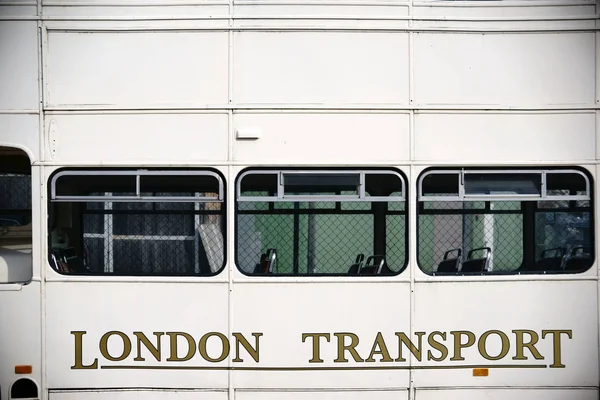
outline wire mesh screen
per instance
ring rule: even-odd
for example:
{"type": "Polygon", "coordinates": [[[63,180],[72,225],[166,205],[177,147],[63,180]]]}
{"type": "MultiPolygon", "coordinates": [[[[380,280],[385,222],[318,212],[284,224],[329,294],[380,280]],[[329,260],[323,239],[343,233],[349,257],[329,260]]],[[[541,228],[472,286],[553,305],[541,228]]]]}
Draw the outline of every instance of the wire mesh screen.
{"type": "Polygon", "coordinates": [[[28,174],[0,173],[0,227],[7,226],[21,226],[31,224],[31,178],[28,174]]]}
{"type": "Polygon", "coordinates": [[[385,258],[385,273],[398,273],[405,265],[406,243],[406,218],[403,207],[395,211],[385,209],[388,204],[382,203],[383,209],[376,212],[372,202],[239,202],[237,217],[237,263],[239,268],[248,274],[259,273],[262,259],[272,248],[277,256],[271,274],[332,274],[337,275],[352,274],[352,266],[356,261],[358,255],[363,254],[366,260],[369,256],[378,254],[385,258]]]}
{"type": "Polygon", "coordinates": [[[587,204],[579,204],[585,207],[569,208],[569,202],[550,201],[538,202],[495,201],[483,202],[432,202],[422,202],[418,218],[418,260],[420,268],[427,273],[519,273],[531,272],[542,273],[575,271],[591,265],[591,242],[592,236],[589,210],[585,211],[587,204]]]}
{"type": "Polygon", "coordinates": [[[224,265],[225,253],[223,212],[221,203],[157,202],[91,202],[74,204],[72,208],[83,207],[79,227],[76,220],[71,228],[60,228],[68,238],[66,243],[54,244],[54,250],[60,260],[69,259],[63,254],[70,248],[73,255],[67,264],[59,267],[71,273],[115,274],[122,275],[211,275],[221,270],[224,265]]]}
{"type": "Polygon", "coordinates": [[[591,230],[590,212],[585,212],[546,211],[536,213],[536,242],[538,246],[536,257],[539,259],[542,255],[541,253],[546,249],[560,247],[567,249],[573,248],[579,246],[591,246],[591,230]]]}
{"type": "Polygon", "coordinates": [[[437,272],[441,262],[445,260],[456,260],[456,270],[446,272],[457,272],[462,270],[464,261],[480,260],[481,272],[503,272],[514,271],[523,264],[523,219],[520,202],[488,202],[486,206],[483,202],[424,202],[422,211],[419,216],[418,245],[418,259],[421,269],[428,273],[437,272]]]}
{"type": "Polygon", "coordinates": [[[564,208],[560,209],[562,202],[554,202],[556,206],[546,210],[538,210],[535,215],[535,261],[534,270],[544,269],[549,271],[568,272],[581,272],[591,267],[593,260],[593,253],[591,213],[585,210],[589,208],[589,202],[578,205],[584,206],[573,211],[564,208]]]}

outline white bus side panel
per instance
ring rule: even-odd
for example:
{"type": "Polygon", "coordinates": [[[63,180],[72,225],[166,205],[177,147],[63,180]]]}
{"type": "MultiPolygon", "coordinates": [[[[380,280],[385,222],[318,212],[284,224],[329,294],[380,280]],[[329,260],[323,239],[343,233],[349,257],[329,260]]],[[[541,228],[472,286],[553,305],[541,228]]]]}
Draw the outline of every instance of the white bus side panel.
{"type": "Polygon", "coordinates": [[[206,400],[224,400],[228,399],[228,392],[221,392],[201,390],[170,390],[132,389],[134,390],[120,389],[122,390],[74,391],[50,391],[48,400],[129,400],[133,399],[138,400],[195,400],[199,399],[206,400]]]}
{"type": "Polygon", "coordinates": [[[228,35],[222,32],[127,32],[101,33],[48,31],[48,49],[47,102],[48,106],[82,105],[108,107],[116,106],[127,108],[178,106],[185,107],[227,103],[228,95],[228,35]]]}
{"type": "Polygon", "coordinates": [[[236,390],[235,399],[238,400],[370,400],[374,399],[381,400],[404,400],[408,399],[408,390],[375,390],[353,391],[348,390],[314,391],[310,391],[304,392],[295,390],[289,391],[273,391],[269,392],[261,391],[253,392],[240,390],[236,390]]]}
{"type": "Polygon", "coordinates": [[[595,42],[593,33],[527,34],[420,34],[414,35],[415,48],[414,75],[415,103],[420,104],[437,104],[507,106],[515,107],[535,106],[594,105],[595,58],[594,51],[595,42]]]}
{"type": "Polygon", "coordinates": [[[23,377],[31,379],[40,387],[42,372],[40,368],[42,364],[41,355],[41,323],[40,300],[40,282],[33,282],[16,290],[0,289],[0,303],[4,305],[0,307],[0,337],[2,341],[0,348],[0,385],[1,389],[0,396],[7,399],[10,385],[16,380],[23,377]],[[33,369],[31,375],[15,375],[15,369],[16,365],[31,365],[33,369]]]}
{"type": "Polygon", "coordinates": [[[239,18],[253,16],[264,16],[285,18],[293,15],[297,16],[316,17],[330,17],[334,15],[341,17],[350,18],[358,16],[364,20],[372,19],[376,20],[383,17],[401,18],[408,16],[408,2],[401,1],[384,3],[366,0],[359,2],[348,2],[344,3],[324,2],[313,3],[309,2],[298,2],[292,3],[283,1],[269,2],[240,1],[235,3],[234,14],[239,18]]]}
{"type": "Polygon", "coordinates": [[[596,157],[595,116],[593,112],[571,113],[503,113],[469,113],[465,114],[437,113],[420,113],[415,116],[415,156],[417,160],[456,162],[510,162],[514,163],[549,162],[568,160],[593,161],[596,157]]]}
{"type": "Polygon", "coordinates": [[[262,136],[257,140],[237,140],[234,144],[233,157],[235,161],[270,163],[285,165],[291,163],[341,163],[356,164],[358,160],[365,163],[372,161],[381,162],[385,160],[392,164],[400,160],[407,160],[409,156],[409,115],[405,113],[339,113],[332,112],[315,114],[311,113],[241,113],[234,116],[234,129],[256,129],[262,136]]]}
{"type": "MultiPolygon", "coordinates": [[[[506,18],[523,17],[553,17],[557,19],[576,16],[589,16],[594,15],[595,9],[593,2],[575,1],[566,0],[564,1],[550,2],[542,0],[538,1],[532,0],[536,2],[531,3],[530,1],[494,3],[485,3],[481,6],[482,3],[463,3],[465,6],[458,6],[452,3],[445,3],[429,1],[423,1],[415,2],[412,9],[412,15],[420,17],[456,18],[457,17],[485,18],[502,17],[506,18]]],[[[504,25],[508,25],[507,21],[503,21],[504,25]]],[[[530,24],[533,21],[525,21],[530,24]]]]}
{"type": "MultiPolygon", "coordinates": [[[[0,75],[0,110],[38,110],[38,35],[37,23],[33,21],[0,21],[0,28],[0,75]]],[[[8,8],[0,5],[0,15],[8,8]]]]}
{"type": "MultiPolygon", "coordinates": [[[[233,314],[233,331],[254,332],[264,332],[260,352],[260,367],[295,368],[288,371],[282,370],[268,371],[232,370],[234,387],[239,388],[366,388],[374,389],[393,388],[409,388],[409,369],[389,369],[367,370],[373,368],[395,365],[407,365],[405,363],[381,362],[381,355],[373,355],[373,361],[368,361],[378,332],[382,333],[391,357],[398,358],[398,340],[394,332],[409,331],[410,327],[409,283],[393,282],[365,283],[354,282],[336,283],[275,283],[266,282],[262,283],[235,283],[232,300],[233,314]],[[364,361],[356,361],[348,350],[339,354],[338,337],[334,333],[348,333],[356,335],[359,341],[355,348],[359,357],[364,361]],[[303,334],[327,334],[329,341],[324,337],[320,339],[320,359],[324,362],[310,362],[313,357],[313,338],[307,337],[303,342],[303,334]],[[313,368],[324,368],[324,370],[307,370],[313,368]]],[[[345,336],[344,343],[350,345],[351,337],[345,336]]]]}
{"type": "Polygon", "coordinates": [[[522,388],[508,388],[480,389],[476,388],[470,389],[458,388],[460,389],[433,389],[429,390],[417,389],[416,391],[415,400],[461,400],[465,399],[474,400],[573,400],[598,400],[598,389],[582,389],[578,388],[558,389],[522,388]]]}
{"type": "MultiPolygon", "coordinates": [[[[204,283],[192,282],[167,283],[163,282],[151,283],[121,282],[115,283],[85,282],[48,282],[47,287],[47,376],[48,388],[113,388],[118,387],[173,388],[227,388],[227,370],[213,370],[143,369],[149,366],[181,366],[204,367],[212,365],[201,357],[197,350],[189,361],[169,361],[172,347],[167,332],[183,332],[192,336],[197,347],[200,337],[209,332],[228,333],[228,288],[226,283],[218,283],[203,279],[204,283]],[[110,361],[102,357],[99,344],[103,335],[111,331],[118,331],[127,335],[131,342],[131,353],[120,362],[110,361]],[[162,332],[160,362],[142,344],[141,355],[144,360],[134,360],[138,355],[137,339],[132,332],[143,332],[152,343],[156,342],[155,332],[162,332]],[[71,369],[75,364],[75,336],[71,331],[85,331],[81,341],[81,366],[91,365],[98,358],[98,369],[71,369]],[[115,365],[132,367],[125,369],[109,369],[115,365]]],[[[123,341],[118,335],[112,335],[107,343],[108,354],[117,358],[123,354],[124,348],[123,341]]],[[[183,336],[177,338],[177,356],[184,359],[190,347],[183,336]]],[[[215,358],[220,352],[219,340],[212,340],[207,342],[207,353],[215,358]]]]}
{"type": "MultiPolygon", "coordinates": [[[[415,289],[415,331],[444,331],[447,336],[445,342],[449,353],[444,361],[438,362],[423,360],[423,365],[454,365],[469,364],[489,366],[489,376],[473,376],[472,368],[462,369],[418,370],[413,372],[415,387],[448,386],[568,386],[572,387],[597,386],[599,380],[598,363],[598,324],[597,285],[594,280],[583,281],[442,282],[436,283],[417,283],[415,289]],[[506,356],[498,360],[487,360],[480,354],[479,341],[483,333],[492,330],[504,331],[509,340],[509,347],[506,356]],[[516,335],[513,330],[534,330],[540,338],[534,346],[544,359],[535,359],[533,352],[526,348],[522,351],[527,360],[513,360],[517,355],[516,335]],[[449,331],[469,331],[475,334],[476,341],[472,346],[464,348],[460,354],[465,360],[450,360],[456,356],[454,337],[449,331]],[[543,335],[543,330],[571,330],[571,340],[566,333],[560,335],[560,360],[555,350],[552,334],[543,335]],[[494,369],[495,365],[510,365],[516,368],[499,367],[494,369]],[[539,368],[522,368],[529,365],[542,366],[539,368]],[[564,368],[552,366],[563,364],[564,368]]],[[[493,357],[501,354],[503,348],[498,334],[492,334],[484,343],[488,354],[493,357]]],[[[432,350],[434,356],[439,358],[440,352],[432,350]]],[[[467,338],[463,334],[461,341],[466,344],[467,338]]],[[[529,342],[530,336],[524,335],[525,341],[529,342]]]]}
{"type": "Polygon", "coordinates": [[[10,1],[4,0],[6,1],[0,2],[0,14],[4,17],[29,17],[37,15],[37,8],[36,1],[31,0],[27,1],[22,1],[14,0],[10,1]]]}
{"type": "Polygon", "coordinates": [[[237,104],[253,103],[264,104],[309,104],[313,105],[338,104],[357,104],[408,103],[408,35],[399,33],[378,33],[356,32],[352,33],[330,32],[324,34],[320,32],[241,32],[234,35],[234,99],[237,104]]]}
{"type": "Polygon", "coordinates": [[[54,114],[46,118],[47,129],[54,128],[49,146],[49,159],[64,162],[75,162],[83,164],[96,163],[120,162],[140,164],[149,163],[172,163],[175,159],[178,163],[219,162],[227,159],[228,149],[228,118],[226,113],[212,113],[170,114],[79,114],[72,115],[54,114]],[[93,153],[85,150],[90,148],[94,149],[93,153]]]}
{"type": "Polygon", "coordinates": [[[39,124],[39,117],[36,115],[12,114],[0,114],[0,146],[15,147],[24,150],[27,154],[31,162],[38,161],[40,157],[39,124]]]}
{"type": "Polygon", "coordinates": [[[167,15],[172,18],[204,18],[212,16],[220,16],[227,15],[229,7],[227,1],[201,2],[202,1],[181,3],[179,2],[162,1],[146,2],[119,2],[117,7],[114,3],[108,3],[103,0],[88,0],[69,3],[59,0],[45,0],[43,4],[43,14],[47,17],[70,17],[74,19],[82,17],[101,15],[109,17],[152,18],[163,18],[167,15]]]}

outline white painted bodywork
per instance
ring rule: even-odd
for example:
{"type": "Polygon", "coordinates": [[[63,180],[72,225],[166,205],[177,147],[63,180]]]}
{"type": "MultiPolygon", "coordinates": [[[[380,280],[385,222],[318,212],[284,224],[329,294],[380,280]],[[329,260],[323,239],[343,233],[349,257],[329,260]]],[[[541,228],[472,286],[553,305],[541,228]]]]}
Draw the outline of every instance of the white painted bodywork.
{"type": "MultiPolygon", "coordinates": [[[[594,194],[599,194],[600,60],[599,5],[592,0],[509,0],[496,2],[412,0],[332,0],[323,2],[275,0],[19,1],[0,1],[0,145],[25,149],[33,164],[33,276],[28,284],[0,284],[0,395],[8,400],[15,365],[30,365],[42,399],[85,399],[369,399],[599,399],[599,263],[583,274],[554,276],[431,277],[420,271],[416,262],[416,179],[426,167],[451,165],[514,166],[584,166],[594,177],[594,194]],[[61,276],[47,262],[47,199],[49,175],[62,166],[116,166],[215,167],[225,175],[227,187],[226,268],[215,277],[190,278],[61,276]],[[234,180],[244,167],[265,165],[334,166],[387,166],[401,169],[409,179],[409,265],[399,276],[381,278],[281,277],[247,277],[235,267],[234,180]],[[419,362],[404,348],[405,363],[360,362],[334,363],[337,353],[335,338],[321,344],[322,363],[309,363],[313,349],[302,333],[352,332],[361,338],[356,350],[366,359],[380,331],[393,354],[398,352],[397,333],[468,330],[479,336],[488,330],[572,330],[572,339],[562,338],[562,368],[553,368],[553,341],[547,337],[537,344],[544,360],[515,361],[515,336],[510,336],[511,353],[485,376],[473,376],[472,367],[490,364],[473,347],[463,350],[466,361],[444,361],[445,369],[414,368],[441,364],[425,359],[419,362]],[[83,363],[87,365],[99,356],[98,341],[108,331],[135,332],[189,332],[197,340],[208,332],[241,333],[248,338],[260,331],[260,363],[242,351],[244,362],[233,362],[235,342],[227,359],[215,364],[198,357],[176,364],[193,369],[74,369],[74,331],[85,331],[82,341],[83,363]],[[236,139],[236,131],[259,132],[250,139],[236,139]],[[544,367],[536,369],[512,368],[529,361],[544,367]]],[[[136,361],[136,342],[124,365],[162,366],[146,352],[144,362],[136,361]]],[[[206,350],[214,358],[221,349],[213,337],[206,350]]],[[[123,349],[114,339],[108,347],[115,355],[123,349]]],[[[497,343],[490,340],[489,352],[499,351],[497,343]]],[[[99,358],[99,366],[118,365],[99,358]]]]}

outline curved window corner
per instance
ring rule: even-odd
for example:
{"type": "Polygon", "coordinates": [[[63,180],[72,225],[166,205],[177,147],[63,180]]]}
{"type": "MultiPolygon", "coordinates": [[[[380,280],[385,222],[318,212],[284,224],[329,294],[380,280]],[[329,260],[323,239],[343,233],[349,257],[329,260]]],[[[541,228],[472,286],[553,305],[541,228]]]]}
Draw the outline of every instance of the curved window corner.
{"type": "Polygon", "coordinates": [[[31,181],[31,164],[29,158],[25,152],[18,149],[6,147],[0,147],[0,283],[30,283],[33,274],[32,251],[32,204],[31,181]]]}
{"type": "Polygon", "coordinates": [[[399,274],[407,265],[407,228],[406,179],[400,172],[392,169],[372,170],[327,169],[317,170],[272,169],[248,169],[238,177],[236,185],[236,265],[243,274],[255,276],[378,276],[399,274]]]}
{"type": "Polygon", "coordinates": [[[563,274],[584,272],[592,266],[594,261],[593,196],[590,175],[578,169],[502,169],[486,170],[474,169],[430,169],[420,176],[418,186],[418,263],[421,270],[430,275],[546,274],[563,274]]]}
{"type": "Polygon", "coordinates": [[[218,173],[211,170],[131,169],[88,169],[84,170],[66,169],[57,172],[50,178],[49,221],[49,263],[58,273],[70,275],[170,276],[210,276],[218,274],[225,266],[225,205],[224,178],[218,173]]]}

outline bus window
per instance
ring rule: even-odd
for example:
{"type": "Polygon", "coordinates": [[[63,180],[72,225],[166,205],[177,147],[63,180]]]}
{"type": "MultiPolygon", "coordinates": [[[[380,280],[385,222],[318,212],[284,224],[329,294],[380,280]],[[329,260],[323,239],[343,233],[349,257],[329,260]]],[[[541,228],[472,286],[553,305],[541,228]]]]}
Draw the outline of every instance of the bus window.
{"type": "Polygon", "coordinates": [[[32,216],[31,165],[28,157],[22,150],[4,147],[0,147],[0,283],[22,283],[30,281],[32,276],[32,237],[31,230],[32,216]]]}
{"type": "Polygon", "coordinates": [[[539,274],[583,272],[591,267],[594,257],[594,249],[590,176],[578,170],[490,170],[465,169],[455,170],[434,169],[422,174],[419,181],[418,222],[418,264],[425,273],[438,275],[507,274],[533,273],[539,274]]]}
{"type": "Polygon", "coordinates": [[[217,172],[190,170],[183,171],[163,170],[62,170],[51,177],[49,215],[50,264],[59,272],[65,274],[185,276],[183,275],[215,275],[225,266],[225,216],[223,178],[217,172]]]}
{"type": "Polygon", "coordinates": [[[404,176],[394,170],[261,170],[251,169],[241,174],[237,181],[236,212],[236,262],[239,269],[246,275],[286,276],[345,275],[353,276],[376,275],[396,275],[406,266],[407,235],[406,188],[404,176]]]}

